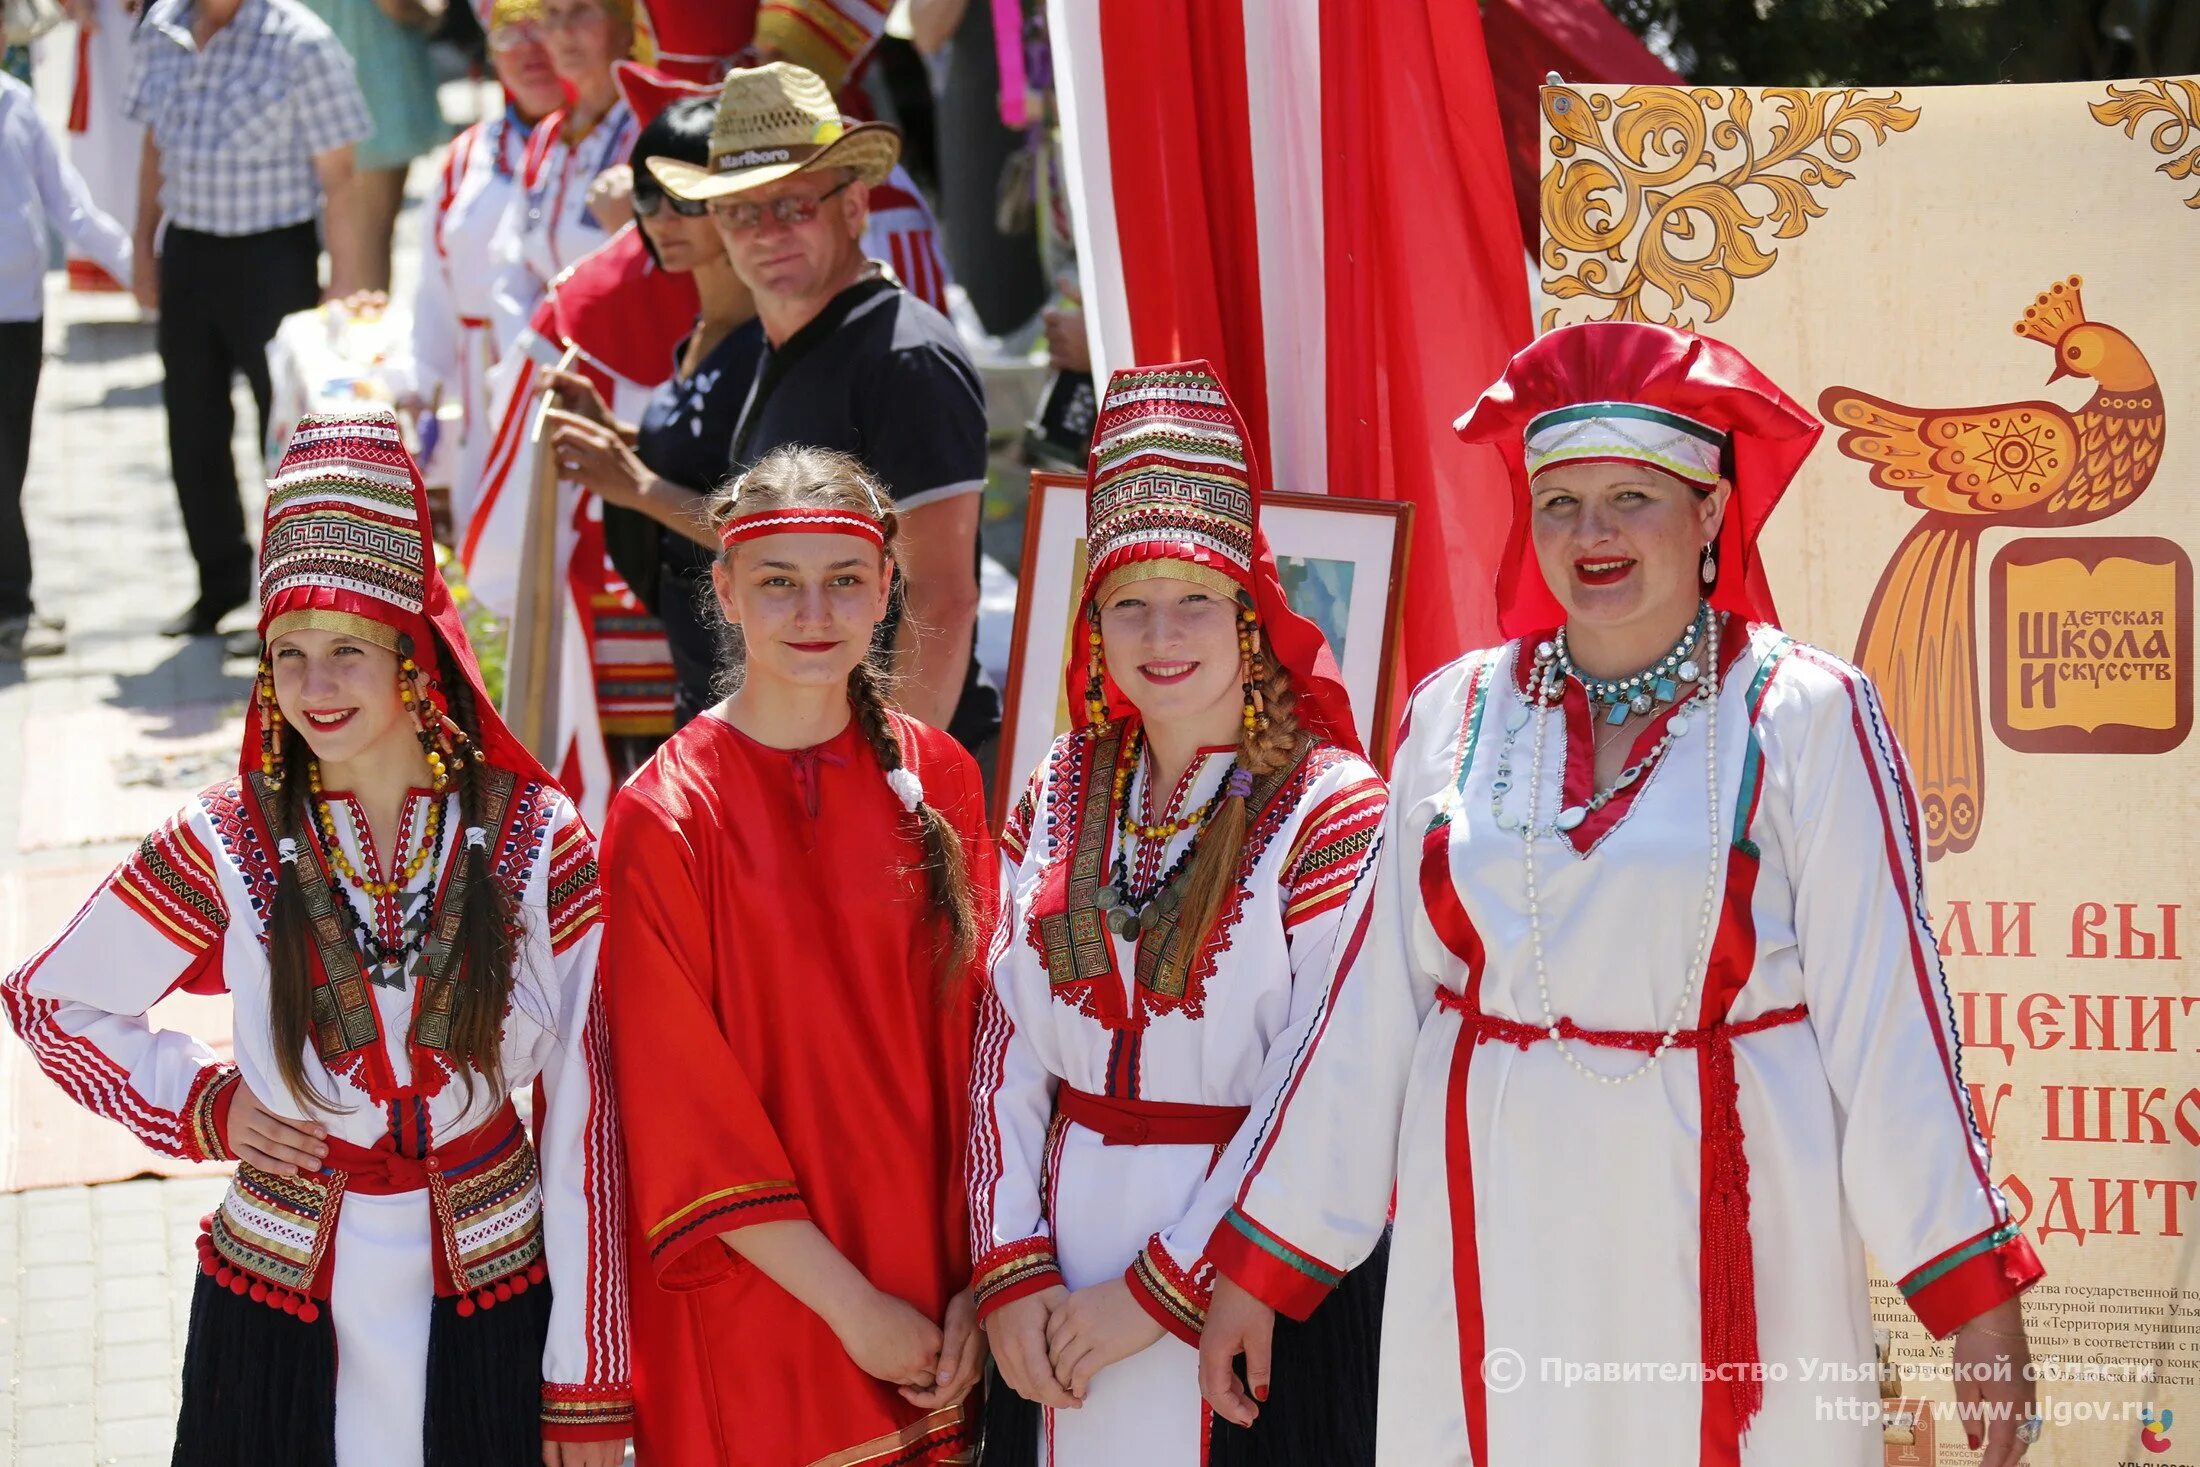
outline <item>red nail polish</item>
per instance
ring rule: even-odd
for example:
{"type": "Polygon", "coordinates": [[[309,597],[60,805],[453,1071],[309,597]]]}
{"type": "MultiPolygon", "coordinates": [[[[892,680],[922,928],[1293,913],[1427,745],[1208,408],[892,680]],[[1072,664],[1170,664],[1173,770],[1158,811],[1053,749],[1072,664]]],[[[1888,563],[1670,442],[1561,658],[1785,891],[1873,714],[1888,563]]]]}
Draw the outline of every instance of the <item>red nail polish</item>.
{"type": "Polygon", "coordinates": [[[1264,1383],[1255,1387],[1253,1393],[1257,1401],[1265,1402],[1268,1397],[1269,1391],[1268,1385],[1264,1383]]]}

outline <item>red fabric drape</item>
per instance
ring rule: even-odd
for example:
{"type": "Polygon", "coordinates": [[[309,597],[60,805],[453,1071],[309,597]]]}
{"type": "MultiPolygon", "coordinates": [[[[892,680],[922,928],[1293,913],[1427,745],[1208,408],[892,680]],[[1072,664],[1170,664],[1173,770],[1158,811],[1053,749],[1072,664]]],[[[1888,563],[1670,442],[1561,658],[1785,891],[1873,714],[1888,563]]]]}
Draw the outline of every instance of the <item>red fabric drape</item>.
{"type": "MultiPolygon", "coordinates": [[[[1332,493],[1412,502],[1417,505],[1403,629],[1403,676],[1408,685],[1467,649],[1496,641],[1495,577],[1510,518],[1507,470],[1497,448],[1457,445],[1448,427],[1532,336],[1522,238],[1513,208],[1494,92],[1476,8],[1446,0],[1362,0],[1358,5],[1322,7],[1322,46],[1329,471],[1332,493]]],[[[1391,730],[1369,730],[1371,748],[1388,740],[1391,730]]]]}
{"type": "Polygon", "coordinates": [[[1239,3],[1183,5],[1182,0],[1109,0],[1098,12],[1105,71],[1110,178],[1135,355],[1135,365],[1203,359],[1213,363],[1264,455],[1270,440],[1247,93],[1245,19],[1239,3]]]}

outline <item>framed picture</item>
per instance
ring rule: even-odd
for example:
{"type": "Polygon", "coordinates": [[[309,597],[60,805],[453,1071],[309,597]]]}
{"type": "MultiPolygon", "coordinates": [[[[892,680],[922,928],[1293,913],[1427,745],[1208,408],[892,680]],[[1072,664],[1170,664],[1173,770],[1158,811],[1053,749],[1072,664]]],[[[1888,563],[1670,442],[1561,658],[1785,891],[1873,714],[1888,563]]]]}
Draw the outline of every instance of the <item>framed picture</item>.
{"type": "MultiPolygon", "coordinates": [[[[1289,604],[1319,626],[1340,669],[1357,725],[1378,766],[1387,766],[1391,688],[1413,507],[1406,503],[1275,492],[1262,499],[1261,519],[1289,604]]],[[[1004,704],[1001,755],[993,796],[996,826],[1055,738],[1071,727],[1063,670],[1073,653],[1082,666],[1083,644],[1072,622],[1087,566],[1084,478],[1038,471],[1032,479],[1004,704]]]]}

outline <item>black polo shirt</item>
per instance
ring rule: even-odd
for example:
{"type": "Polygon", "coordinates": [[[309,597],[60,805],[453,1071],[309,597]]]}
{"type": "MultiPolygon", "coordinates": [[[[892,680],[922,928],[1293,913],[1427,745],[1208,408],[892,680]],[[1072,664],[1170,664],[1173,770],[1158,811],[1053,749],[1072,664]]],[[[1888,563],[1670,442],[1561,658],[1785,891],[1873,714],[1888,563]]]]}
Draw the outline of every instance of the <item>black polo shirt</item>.
{"type": "MultiPolygon", "coordinates": [[[[987,472],[987,424],[982,383],[948,319],[889,279],[873,276],[844,290],[813,320],[776,349],[766,344],[734,434],[728,463],[736,475],[779,446],[802,445],[845,451],[863,462],[903,512],[960,494],[982,492],[987,472]]],[[[948,731],[967,748],[975,750],[998,731],[1000,696],[978,668],[973,633],[972,653],[961,697],[948,731]]],[[[881,645],[889,643],[902,616],[899,593],[880,633],[881,645]]],[[[979,572],[975,545],[971,572],[974,585],[979,572]]]]}

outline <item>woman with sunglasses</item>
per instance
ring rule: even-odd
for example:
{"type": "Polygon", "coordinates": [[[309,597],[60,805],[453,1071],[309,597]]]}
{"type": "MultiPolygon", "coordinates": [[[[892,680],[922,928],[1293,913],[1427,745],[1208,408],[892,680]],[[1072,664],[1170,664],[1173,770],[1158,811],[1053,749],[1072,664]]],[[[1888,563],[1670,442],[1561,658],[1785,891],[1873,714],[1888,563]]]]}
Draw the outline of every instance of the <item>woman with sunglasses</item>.
{"type": "Polygon", "coordinates": [[[461,407],[458,471],[452,482],[470,487],[477,481],[488,434],[482,431],[488,373],[497,356],[489,326],[497,265],[490,246],[505,213],[519,192],[519,171],[534,127],[564,103],[564,89],[547,53],[540,24],[541,0],[496,0],[488,14],[488,48],[506,107],[463,131],[448,149],[433,196],[408,356],[393,364],[393,392],[405,412],[430,415],[443,400],[455,400],[461,407]]]}
{"type": "Polygon", "coordinates": [[[690,276],[701,304],[693,330],[675,349],[672,375],[656,387],[638,424],[619,423],[592,382],[578,373],[552,372],[545,380],[554,397],[552,446],[566,475],[604,500],[606,540],[619,570],[650,610],[664,621],[676,672],[675,722],[682,726],[706,705],[693,695],[710,686],[717,659],[716,639],[697,598],[708,593],[719,540],[703,511],[705,497],[724,477],[734,425],[763,344],[750,293],[735,274],[705,206],[668,195],[645,164],[652,156],[705,163],[716,102],[708,96],[675,102],[644,129],[633,150],[634,206],[645,245],[660,269],[690,276]]]}

